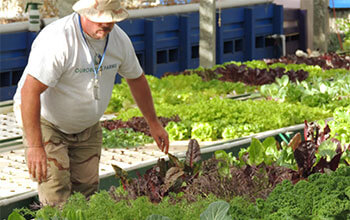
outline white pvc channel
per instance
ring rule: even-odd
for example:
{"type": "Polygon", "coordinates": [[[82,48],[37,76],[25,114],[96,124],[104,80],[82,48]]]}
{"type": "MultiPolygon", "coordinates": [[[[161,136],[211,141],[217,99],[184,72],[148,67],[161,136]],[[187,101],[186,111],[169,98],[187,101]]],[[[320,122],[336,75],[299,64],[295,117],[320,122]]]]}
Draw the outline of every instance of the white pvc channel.
{"type": "MultiPolygon", "coordinates": [[[[149,17],[161,16],[173,14],[184,13],[199,11],[199,3],[194,3],[192,4],[179,5],[169,6],[160,6],[151,8],[139,9],[128,10],[130,19],[134,18],[149,17]]],[[[272,0],[220,0],[216,2],[216,8],[228,8],[246,6],[254,5],[258,4],[271,3],[274,1],[272,0]]],[[[28,31],[28,22],[16,22],[14,23],[4,24],[0,24],[0,33],[7,33],[23,31],[28,31]]],[[[49,18],[44,20],[44,24],[46,25],[59,18],[49,18]]]]}

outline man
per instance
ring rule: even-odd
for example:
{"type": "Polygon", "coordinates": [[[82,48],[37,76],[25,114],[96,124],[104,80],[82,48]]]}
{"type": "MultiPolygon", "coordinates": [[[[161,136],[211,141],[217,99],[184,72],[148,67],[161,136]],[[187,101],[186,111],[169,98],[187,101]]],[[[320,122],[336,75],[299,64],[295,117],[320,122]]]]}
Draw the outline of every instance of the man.
{"type": "Polygon", "coordinates": [[[94,193],[98,188],[99,179],[98,166],[101,153],[102,135],[99,120],[108,105],[117,72],[125,78],[133,95],[134,99],[148,123],[152,135],[159,148],[167,154],[169,146],[168,134],[157,119],[149,86],[137,59],[130,39],[115,23],[127,18],[128,14],[126,10],[120,6],[120,0],[80,0],[73,5],[74,13],[58,20],[44,28],[34,41],[27,65],[20,81],[14,98],[15,102],[15,113],[20,116],[18,121],[23,123],[23,138],[26,149],[26,159],[30,175],[38,182],[39,201],[44,205],[57,205],[65,202],[72,192],[76,191],[88,196],[94,193]]]}

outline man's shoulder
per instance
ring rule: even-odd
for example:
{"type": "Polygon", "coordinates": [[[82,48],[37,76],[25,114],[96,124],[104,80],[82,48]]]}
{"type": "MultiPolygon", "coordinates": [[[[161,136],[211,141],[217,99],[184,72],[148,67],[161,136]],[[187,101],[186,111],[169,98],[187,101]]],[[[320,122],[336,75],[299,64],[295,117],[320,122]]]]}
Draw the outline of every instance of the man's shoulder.
{"type": "Polygon", "coordinates": [[[116,24],[115,24],[112,30],[112,36],[113,34],[116,38],[120,38],[124,40],[125,39],[129,39],[129,38],[126,32],[120,27],[116,24]]]}
{"type": "Polygon", "coordinates": [[[41,30],[38,36],[37,37],[36,41],[39,41],[41,45],[45,45],[51,48],[54,47],[61,47],[71,41],[70,38],[74,37],[75,29],[74,17],[73,15],[69,15],[67,16],[59,19],[51,23],[41,30]]]}
{"type": "Polygon", "coordinates": [[[117,25],[114,25],[114,27],[110,34],[115,44],[119,47],[128,47],[130,45],[131,41],[130,37],[127,34],[124,30],[117,25]]]}
{"type": "Polygon", "coordinates": [[[74,24],[75,26],[74,19],[74,14],[72,14],[67,16],[66,16],[55,21],[46,26],[40,33],[40,35],[52,35],[53,39],[54,38],[58,36],[61,36],[62,34],[66,34],[66,32],[70,32],[75,31],[75,29],[74,24]]]}

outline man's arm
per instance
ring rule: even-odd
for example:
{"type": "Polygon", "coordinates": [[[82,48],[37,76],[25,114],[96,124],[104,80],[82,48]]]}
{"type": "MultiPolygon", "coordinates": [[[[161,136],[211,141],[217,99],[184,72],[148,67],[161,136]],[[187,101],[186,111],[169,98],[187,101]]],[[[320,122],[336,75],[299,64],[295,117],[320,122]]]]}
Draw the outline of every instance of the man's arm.
{"type": "Polygon", "coordinates": [[[166,131],[161,124],[156,115],[150,89],[146,78],[143,73],[139,78],[133,79],[126,79],[134,99],[136,103],[140,109],[148,124],[149,125],[151,134],[160,149],[167,154],[169,147],[169,140],[168,135],[166,131]]]}
{"type": "Polygon", "coordinates": [[[48,87],[42,83],[32,76],[28,74],[21,90],[21,110],[23,127],[26,138],[28,143],[27,156],[27,163],[30,174],[40,182],[46,178],[47,172],[47,166],[46,155],[42,141],[42,136],[40,124],[40,94],[45,91],[48,87]]]}

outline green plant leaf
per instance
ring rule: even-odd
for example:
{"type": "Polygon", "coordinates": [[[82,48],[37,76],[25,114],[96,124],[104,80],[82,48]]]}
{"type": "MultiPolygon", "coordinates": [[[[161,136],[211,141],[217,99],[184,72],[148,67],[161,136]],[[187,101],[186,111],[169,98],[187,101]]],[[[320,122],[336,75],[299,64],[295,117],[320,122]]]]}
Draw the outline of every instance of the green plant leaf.
{"type": "Polygon", "coordinates": [[[218,150],[214,152],[215,158],[218,159],[226,160],[228,156],[229,155],[225,152],[227,151],[222,150],[218,150]]]}
{"type": "Polygon", "coordinates": [[[230,206],[227,202],[223,201],[218,201],[211,203],[207,209],[200,215],[200,220],[230,220],[232,219],[227,213],[230,207],[230,206]]]}
{"type": "Polygon", "coordinates": [[[288,85],[289,81],[289,77],[286,75],[284,75],[280,78],[276,78],[276,82],[277,82],[279,86],[284,87],[288,85]]]}
{"type": "Polygon", "coordinates": [[[275,146],[276,148],[276,150],[277,152],[276,141],[274,137],[269,137],[265,139],[262,143],[262,144],[264,148],[264,150],[268,149],[270,147],[274,148],[275,146]]]}
{"type": "Polygon", "coordinates": [[[251,144],[248,148],[249,157],[248,162],[249,165],[258,165],[264,161],[264,147],[262,143],[257,139],[256,138],[252,138],[252,140],[251,144]]]}
{"type": "Polygon", "coordinates": [[[329,139],[321,143],[318,149],[318,153],[321,157],[325,157],[328,162],[336,155],[337,144],[333,142],[329,139]]]}
{"type": "Polygon", "coordinates": [[[14,211],[8,216],[8,220],[25,220],[25,218],[18,213],[19,212],[14,211]]]}
{"type": "Polygon", "coordinates": [[[264,146],[265,150],[264,149],[265,155],[265,159],[264,159],[266,164],[269,165],[270,165],[274,162],[279,158],[280,152],[277,148],[277,146],[276,141],[274,137],[269,137],[265,139],[262,144],[264,146]]]}

